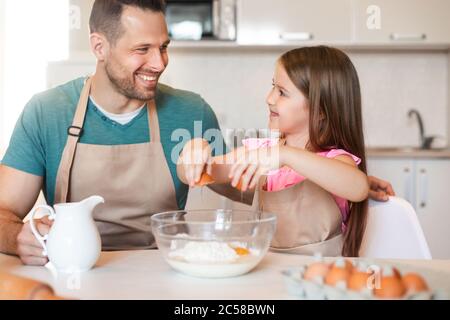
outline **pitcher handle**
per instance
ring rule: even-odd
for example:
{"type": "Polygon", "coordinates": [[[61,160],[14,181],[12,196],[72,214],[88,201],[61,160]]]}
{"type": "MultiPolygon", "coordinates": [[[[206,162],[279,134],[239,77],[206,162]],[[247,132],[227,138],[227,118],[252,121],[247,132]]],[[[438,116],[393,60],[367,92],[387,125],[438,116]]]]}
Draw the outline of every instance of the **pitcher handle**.
{"type": "Polygon", "coordinates": [[[40,205],[33,209],[30,216],[30,223],[31,229],[33,234],[44,249],[43,254],[43,255],[47,257],[48,256],[47,247],[45,242],[48,238],[48,234],[43,236],[39,232],[36,227],[34,217],[37,212],[42,209],[46,209],[49,212],[45,215],[48,215],[50,220],[54,220],[56,216],[55,212],[53,208],[47,205],[40,205]]]}

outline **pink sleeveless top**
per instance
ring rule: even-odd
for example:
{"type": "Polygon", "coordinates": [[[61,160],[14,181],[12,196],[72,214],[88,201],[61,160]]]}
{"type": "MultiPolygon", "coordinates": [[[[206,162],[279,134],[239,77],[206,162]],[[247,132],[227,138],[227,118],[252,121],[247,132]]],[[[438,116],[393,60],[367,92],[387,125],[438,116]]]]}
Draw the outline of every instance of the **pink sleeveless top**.
{"type": "MultiPolygon", "coordinates": [[[[302,176],[292,169],[288,167],[283,167],[276,170],[270,171],[267,175],[266,191],[270,192],[274,192],[282,190],[297,184],[306,179],[306,178],[302,176]]],[[[242,144],[250,150],[265,147],[271,147],[276,145],[279,143],[279,139],[245,139],[242,144]]],[[[317,153],[318,155],[329,158],[334,158],[341,155],[348,155],[354,160],[357,165],[361,164],[361,159],[342,149],[333,149],[326,151],[317,153]]],[[[341,212],[343,220],[343,230],[345,230],[345,225],[348,220],[349,210],[349,205],[346,199],[333,195],[334,198],[341,212]]]]}

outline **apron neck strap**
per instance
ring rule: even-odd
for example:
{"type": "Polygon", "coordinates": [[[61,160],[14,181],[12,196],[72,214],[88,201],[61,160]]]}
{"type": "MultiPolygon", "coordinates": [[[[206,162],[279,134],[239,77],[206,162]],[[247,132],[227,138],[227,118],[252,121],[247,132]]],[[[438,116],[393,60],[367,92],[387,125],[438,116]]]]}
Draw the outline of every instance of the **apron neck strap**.
{"type": "Polygon", "coordinates": [[[148,114],[148,119],[149,127],[151,142],[160,142],[160,130],[158,117],[155,99],[154,99],[147,102],[148,114]]]}
{"type": "MultiPolygon", "coordinates": [[[[78,103],[74,117],[72,125],[73,128],[83,128],[85,117],[87,110],[88,102],[91,90],[92,80],[92,78],[87,78],[84,85],[83,89],[82,89],[78,103]]],[[[78,137],[78,139],[81,135],[81,133],[78,137]]]]}

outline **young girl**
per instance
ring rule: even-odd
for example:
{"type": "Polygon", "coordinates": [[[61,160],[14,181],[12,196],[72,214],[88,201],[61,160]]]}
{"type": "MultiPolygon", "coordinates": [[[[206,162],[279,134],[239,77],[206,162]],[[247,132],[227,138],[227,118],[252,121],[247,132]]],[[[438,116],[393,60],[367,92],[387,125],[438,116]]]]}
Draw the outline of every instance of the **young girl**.
{"type": "MultiPolygon", "coordinates": [[[[250,139],[243,141],[244,146],[227,155],[204,160],[214,165],[208,165],[208,172],[216,183],[229,183],[243,191],[257,187],[257,195],[254,202],[258,209],[274,213],[278,216],[277,229],[272,244],[272,249],[303,254],[321,253],[328,256],[358,256],[365,227],[369,187],[366,172],[365,148],[362,125],[360,85],[356,70],[347,55],[337,49],[321,46],[296,49],[282,55],[277,63],[273,81],[273,87],[267,98],[270,115],[270,129],[281,132],[281,139],[250,139]]],[[[181,180],[192,185],[200,179],[187,165],[186,157],[192,157],[192,144],[188,144],[181,155],[178,168],[178,172],[181,180]]]]}

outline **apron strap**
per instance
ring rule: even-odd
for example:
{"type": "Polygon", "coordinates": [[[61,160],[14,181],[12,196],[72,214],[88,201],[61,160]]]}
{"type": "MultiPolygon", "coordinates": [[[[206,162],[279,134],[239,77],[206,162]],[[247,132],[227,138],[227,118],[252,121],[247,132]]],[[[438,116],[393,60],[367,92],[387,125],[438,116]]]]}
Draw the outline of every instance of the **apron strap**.
{"type": "Polygon", "coordinates": [[[91,87],[92,79],[88,78],[85,82],[84,86],[81,92],[73,121],[72,126],[68,128],[68,138],[61,160],[56,180],[55,203],[66,203],[69,191],[69,186],[70,174],[78,141],[83,133],[83,128],[91,87]]]}
{"type": "Polygon", "coordinates": [[[160,141],[160,130],[158,117],[155,99],[154,99],[147,102],[148,110],[148,119],[149,127],[151,142],[155,142],[159,143],[160,141]]]}

